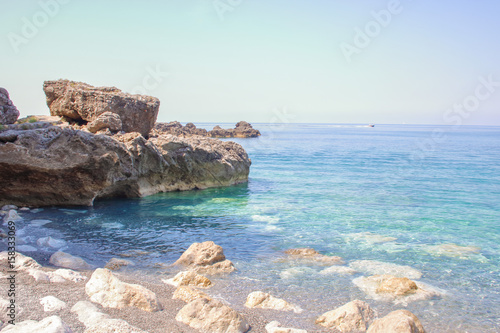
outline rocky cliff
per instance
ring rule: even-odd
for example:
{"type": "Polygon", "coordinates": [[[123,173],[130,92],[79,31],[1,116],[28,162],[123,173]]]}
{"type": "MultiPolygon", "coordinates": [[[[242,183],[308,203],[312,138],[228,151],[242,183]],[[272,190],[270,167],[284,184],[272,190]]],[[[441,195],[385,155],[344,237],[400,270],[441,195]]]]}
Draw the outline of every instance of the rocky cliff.
{"type": "Polygon", "coordinates": [[[127,133],[110,136],[104,135],[97,135],[67,126],[31,123],[28,129],[11,129],[0,132],[0,204],[14,204],[20,206],[75,205],[92,205],[95,199],[109,197],[139,197],[166,191],[197,189],[220,186],[226,186],[247,181],[251,162],[243,148],[234,142],[228,142],[202,137],[181,138],[170,135],[161,135],[147,140],[138,133],[127,133]]]}

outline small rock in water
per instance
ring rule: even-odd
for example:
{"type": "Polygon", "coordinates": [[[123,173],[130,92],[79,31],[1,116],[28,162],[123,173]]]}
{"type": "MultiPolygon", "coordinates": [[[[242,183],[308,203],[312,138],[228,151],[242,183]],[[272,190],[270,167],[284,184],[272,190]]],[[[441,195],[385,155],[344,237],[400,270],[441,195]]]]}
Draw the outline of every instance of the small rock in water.
{"type": "Polygon", "coordinates": [[[193,243],[181,256],[173,265],[182,265],[186,266],[190,269],[198,272],[212,275],[222,273],[229,273],[235,270],[232,262],[226,259],[222,249],[223,248],[211,241],[207,241],[202,243],[193,243]]]}
{"type": "Polygon", "coordinates": [[[92,266],[88,264],[85,260],[79,257],[71,255],[62,251],[58,251],[52,255],[49,260],[50,263],[55,266],[72,269],[79,270],[88,270],[92,269],[92,266]]]}
{"type": "Polygon", "coordinates": [[[339,330],[341,332],[365,332],[367,328],[372,321],[376,314],[367,303],[359,300],[354,300],[334,310],[329,311],[320,316],[315,323],[328,328],[339,330]]]}
{"type": "Polygon", "coordinates": [[[28,245],[20,245],[16,247],[17,251],[24,252],[33,252],[38,251],[38,249],[32,246],[28,245]]]}
{"type": "Polygon", "coordinates": [[[120,269],[121,267],[126,266],[133,265],[133,263],[131,261],[123,259],[115,258],[111,258],[106,264],[104,268],[115,271],[116,270],[120,269]]]}
{"type": "Polygon", "coordinates": [[[49,236],[47,237],[39,238],[37,241],[37,245],[43,247],[48,247],[58,249],[63,247],[67,244],[64,240],[52,238],[53,237],[49,236]]]}
{"type": "Polygon", "coordinates": [[[51,220],[40,219],[36,219],[38,220],[31,220],[30,223],[32,226],[42,226],[49,223],[53,223],[52,222],[51,220]]]}
{"type": "Polygon", "coordinates": [[[61,310],[67,307],[66,303],[53,296],[45,296],[47,297],[43,297],[40,301],[40,303],[43,307],[45,312],[49,312],[61,310]]]}
{"type": "Polygon", "coordinates": [[[420,321],[414,314],[409,311],[405,310],[398,310],[390,313],[386,316],[382,318],[375,320],[370,326],[367,333],[426,333],[420,321]]]}
{"type": "Polygon", "coordinates": [[[481,248],[474,246],[461,246],[451,243],[447,243],[449,244],[444,244],[428,246],[424,247],[424,250],[429,253],[434,255],[441,256],[453,257],[463,259],[470,259],[472,255],[476,255],[480,253],[481,248]]]}
{"type": "Polygon", "coordinates": [[[256,291],[249,294],[246,301],[245,306],[249,308],[255,308],[270,309],[282,311],[292,311],[296,313],[301,313],[303,310],[299,306],[291,304],[286,301],[282,299],[277,298],[267,293],[260,291],[256,291]]]}
{"type": "Polygon", "coordinates": [[[59,316],[52,316],[44,319],[40,321],[28,320],[21,322],[19,322],[14,325],[8,325],[2,329],[2,333],[26,333],[30,332],[49,333],[72,333],[72,331],[62,320],[59,316]]]}
{"type": "Polygon", "coordinates": [[[267,333],[307,333],[307,331],[306,330],[291,328],[287,328],[281,327],[281,324],[277,321],[272,321],[265,326],[267,333]]]}
{"type": "Polygon", "coordinates": [[[290,258],[297,259],[304,259],[309,260],[323,264],[332,265],[339,265],[344,263],[341,257],[335,256],[329,256],[321,254],[315,250],[311,248],[296,248],[294,249],[290,249],[285,251],[286,254],[290,256],[290,258]]]}
{"type": "Polygon", "coordinates": [[[246,332],[251,328],[242,315],[231,308],[216,300],[203,298],[199,298],[184,306],[178,313],[175,318],[178,321],[190,326],[203,332],[218,333],[242,333],[246,332]]]}
{"type": "Polygon", "coordinates": [[[8,222],[18,222],[23,220],[23,218],[19,216],[16,210],[10,209],[12,210],[9,210],[4,218],[4,225],[8,224],[8,222]]]}
{"type": "Polygon", "coordinates": [[[381,235],[369,232],[360,232],[362,233],[357,233],[349,235],[351,236],[355,239],[359,239],[371,244],[382,243],[391,242],[397,240],[397,238],[388,236],[381,235]]]}

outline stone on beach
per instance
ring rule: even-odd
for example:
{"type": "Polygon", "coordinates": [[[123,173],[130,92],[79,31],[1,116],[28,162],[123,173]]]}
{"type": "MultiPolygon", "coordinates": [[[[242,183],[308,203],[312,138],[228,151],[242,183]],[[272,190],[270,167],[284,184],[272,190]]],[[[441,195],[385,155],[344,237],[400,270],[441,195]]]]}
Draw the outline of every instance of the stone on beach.
{"type": "Polygon", "coordinates": [[[133,265],[133,263],[131,261],[123,259],[115,258],[111,258],[106,264],[104,268],[115,271],[116,270],[120,269],[121,267],[126,266],[133,265]]]}
{"type": "Polygon", "coordinates": [[[127,94],[114,87],[95,87],[85,83],[66,80],[59,80],[55,81],[45,81],[43,89],[46,95],[47,102],[51,115],[65,117],[77,121],[91,122],[96,120],[102,114],[106,112],[110,112],[118,115],[121,120],[124,132],[138,132],[146,137],[155,124],[159,109],[160,101],[156,98],[148,96],[136,95],[127,94]]]}
{"type": "Polygon", "coordinates": [[[297,305],[291,304],[284,300],[273,296],[267,293],[260,291],[256,291],[248,294],[246,301],[245,306],[249,308],[256,308],[269,309],[283,311],[292,311],[296,313],[301,313],[302,309],[297,305]]]}
{"type": "MultiPolygon", "coordinates": [[[[14,269],[18,271],[28,271],[31,269],[38,269],[42,266],[32,258],[24,255],[18,252],[15,259],[14,265],[14,269]]],[[[8,261],[9,256],[7,251],[0,252],[0,266],[1,264],[5,270],[11,270],[10,264],[9,266],[8,261]]]]}
{"type": "Polygon", "coordinates": [[[193,243],[181,256],[173,265],[182,265],[187,267],[191,270],[208,274],[229,273],[235,270],[233,264],[225,258],[222,247],[211,241],[207,241],[202,243],[193,243]]]}
{"type": "Polygon", "coordinates": [[[125,321],[120,319],[113,319],[108,315],[100,312],[96,306],[87,301],[79,301],[71,308],[71,312],[76,313],[79,321],[83,323],[86,327],[85,333],[148,333],[140,329],[129,324],[125,321]]]}
{"type": "Polygon", "coordinates": [[[285,253],[294,259],[302,259],[311,260],[319,263],[326,264],[335,265],[339,265],[344,263],[341,257],[335,256],[329,256],[321,254],[315,250],[311,248],[296,248],[292,249],[285,250],[285,253]]]}
{"type": "Polygon", "coordinates": [[[418,281],[413,281],[407,278],[402,278],[386,274],[384,275],[376,275],[368,277],[359,277],[353,280],[353,283],[373,299],[384,301],[391,301],[397,304],[405,304],[414,301],[429,299],[442,296],[444,292],[438,289],[418,281]]]}
{"type": "Polygon", "coordinates": [[[29,269],[28,274],[33,277],[37,281],[43,281],[53,283],[62,283],[67,281],[78,282],[83,281],[88,278],[79,273],[68,269],[58,269],[54,271],[44,271],[40,269],[29,269]]]}
{"type": "Polygon", "coordinates": [[[184,272],[179,272],[176,276],[170,279],[162,279],[163,282],[172,285],[176,287],[181,286],[190,286],[202,288],[208,288],[212,286],[212,282],[208,278],[193,271],[182,271],[184,272]]]}
{"type": "Polygon", "coordinates": [[[370,326],[367,333],[426,333],[420,321],[414,314],[409,311],[405,310],[397,310],[390,313],[386,316],[382,318],[375,320],[370,326]]]}
{"type": "Polygon", "coordinates": [[[99,269],[95,270],[90,279],[85,286],[85,290],[91,301],[99,304],[105,307],[120,309],[129,306],[135,307],[142,310],[152,312],[161,310],[161,306],[155,293],[144,287],[139,285],[126,283],[121,281],[116,277],[107,269],[99,269]]]}
{"type": "Polygon", "coordinates": [[[350,263],[349,266],[354,270],[368,274],[379,275],[389,274],[398,277],[406,277],[410,279],[419,279],[422,277],[422,273],[418,270],[409,266],[400,265],[372,260],[358,260],[350,263]]]}
{"type": "Polygon", "coordinates": [[[43,297],[40,301],[40,303],[43,307],[45,312],[49,312],[61,310],[67,307],[66,303],[57,298],[53,296],[45,296],[47,297],[43,297]]]}
{"type": "Polygon", "coordinates": [[[191,327],[207,333],[243,333],[248,331],[250,327],[242,315],[219,301],[211,299],[199,298],[184,306],[178,313],[175,318],[178,321],[190,326],[191,327]]]}
{"type": "Polygon", "coordinates": [[[37,241],[37,245],[43,247],[55,248],[58,249],[63,247],[67,244],[65,240],[53,238],[50,236],[46,236],[48,237],[39,238],[37,241]]]}
{"type": "Polygon", "coordinates": [[[72,333],[72,331],[62,320],[59,316],[50,316],[40,321],[28,320],[21,322],[19,322],[14,325],[8,325],[2,329],[1,333],[26,333],[30,332],[37,333],[72,333]]]}
{"type": "Polygon", "coordinates": [[[3,125],[10,124],[14,124],[17,120],[20,114],[20,113],[10,98],[8,91],[4,88],[0,88],[0,124],[3,125]]]}
{"type": "Polygon", "coordinates": [[[61,251],[57,251],[50,257],[49,261],[52,265],[60,267],[72,269],[77,270],[88,270],[92,269],[92,266],[88,264],[85,260],[81,258],[61,251]]]}
{"type": "Polygon", "coordinates": [[[277,321],[272,321],[265,326],[267,333],[307,333],[307,331],[302,329],[288,328],[281,327],[281,324],[277,321]]]}
{"type": "Polygon", "coordinates": [[[189,303],[196,299],[200,298],[204,298],[211,299],[211,297],[200,291],[188,286],[180,285],[174,292],[172,298],[181,300],[187,303],[189,303]]]}
{"type": "Polygon", "coordinates": [[[336,329],[341,332],[365,332],[367,328],[375,316],[375,313],[367,303],[359,300],[354,300],[336,309],[327,312],[317,318],[316,323],[327,328],[336,329]]]}

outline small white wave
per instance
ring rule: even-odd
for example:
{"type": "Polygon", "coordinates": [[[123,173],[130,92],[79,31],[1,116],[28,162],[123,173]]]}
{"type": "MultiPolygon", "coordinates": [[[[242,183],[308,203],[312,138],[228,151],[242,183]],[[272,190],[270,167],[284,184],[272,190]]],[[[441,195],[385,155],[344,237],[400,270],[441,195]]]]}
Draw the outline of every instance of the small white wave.
{"type": "Polygon", "coordinates": [[[270,223],[275,223],[279,222],[279,217],[274,216],[258,215],[254,215],[251,217],[253,221],[265,222],[270,223]]]}
{"type": "Polygon", "coordinates": [[[116,222],[111,222],[107,223],[103,223],[101,226],[102,228],[111,229],[120,229],[124,227],[124,225],[120,223],[116,222]]]}
{"type": "Polygon", "coordinates": [[[40,219],[36,219],[38,220],[31,220],[30,223],[32,226],[42,226],[49,223],[53,223],[52,222],[51,220],[40,219]]]}

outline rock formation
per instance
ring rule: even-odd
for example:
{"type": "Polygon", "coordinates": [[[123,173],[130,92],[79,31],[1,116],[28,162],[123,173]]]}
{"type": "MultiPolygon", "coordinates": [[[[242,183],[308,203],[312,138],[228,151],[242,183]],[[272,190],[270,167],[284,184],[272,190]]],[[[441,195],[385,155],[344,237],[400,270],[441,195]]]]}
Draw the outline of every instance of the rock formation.
{"type": "Polygon", "coordinates": [[[79,270],[87,270],[92,269],[92,266],[88,264],[85,260],[81,258],[61,251],[58,251],[51,255],[49,262],[55,266],[72,269],[79,270]]]}
{"type": "Polygon", "coordinates": [[[229,273],[235,270],[233,264],[225,258],[222,247],[211,241],[207,241],[202,243],[193,243],[181,256],[173,265],[182,265],[191,270],[202,273],[211,274],[211,275],[221,273],[229,273]]]}
{"type": "Polygon", "coordinates": [[[328,265],[339,265],[344,263],[341,257],[335,256],[329,256],[321,254],[315,250],[311,248],[297,248],[293,249],[289,249],[284,252],[291,258],[294,259],[301,259],[309,260],[323,264],[328,265]]]}
{"type": "MultiPolygon", "coordinates": [[[[108,112],[116,114],[119,118],[122,124],[123,131],[128,132],[139,132],[146,138],[155,124],[159,109],[160,101],[156,98],[148,96],[127,94],[114,87],[95,87],[85,83],[77,82],[66,80],[58,80],[56,81],[45,81],[43,89],[46,95],[47,102],[51,115],[56,116],[61,116],[79,123],[92,123],[91,128],[95,128],[96,124],[91,122],[97,121],[102,124],[103,118],[99,121],[98,120],[101,115],[108,112]]],[[[115,118],[112,125],[118,127],[118,122],[115,118]]]]}
{"type": "Polygon", "coordinates": [[[164,283],[172,285],[176,287],[183,286],[191,286],[201,288],[210,288],[213,284],[209,279],[202,275],[200,275],[193,271],[182,271],[184,272],[179,272],[176,276],[170,279],[161,279],[164,283]]]}
{"type": "Polygon", "coordinates": [[[188,137],[196,135],[201,136],[206,136],[214,138],[248,138],[261,136],[260,131],[253,129],[252,125],[244,121],[237,123],[234,129],[224,129],[217,125],[210,131],[196,127],[193,123],[187,123],[184,127],[179,121],[175,121],[168,123],[157,123],[151,133],[152,136],[164,134],[170,134],[184,137],[188,137]]]}
{"type": "Polygon", "coordinates": [[[210,187],[227,186],[247,181],[251,162],[243,148],[234,142],[227,142],[201,137],[181,138],[170,135],[164,135],[147,140],[138,133],[119,134],[114,136],[96,135],[69,127],[53,126],[24,130],[9,130],[0,132],[0,181],[3,185],[0,189],[0,205],[10,203],[22,206],[75,205],[92,205],[95,198],[116,197],[139,197],[161,192],[179,190],[202,189],[210,187]]]}
{"type": "Polygon", "coordinates": [[[187,286],[181,285],[175,290],[173,294],[172,299],[178,299],[183,301],[187,303],[189,303],[196,299],[200,298],[204,298],[211,299],[208,295],[194,288],[187,286]]]}
{"type": "Polygon", "coordinates": [[[0,125],[11,124],[16,122],[20,114],[18,110],[10,99],[8,91],[4,88],[0,88],[0,125]]]}
{"type": "Polygon", "coordinates": [[[300,313],[303,311],[298,305],[291,304],[284,300],[273,296],[267,293],[260,291],[256,291],[249,294],[246,301],[245,306],[249,308],[254,308],[271,309],[281,311],[292,311],[296,313],[300,313]]]}
{"type": "Polygon", "coordinates": [[[414,314],[409,311],[405,310],[398,310],[390,313],[386,316],[380,319],[376,319],[368,329],[367,333],[426,333],[420,321],[414,314]]]}
{"type": "Polygon", "coordinates": [[[72,331],[62,320],[59,316],[50,316],[40,321],[28,320],[21,322],[17,323],[14,325],[8,325],[2,329],[2,333],[21,333],[32,332],[55,333],[72,333],[72,331]]]}
{"type": "Polygon", "coordinates": [[[367,328],[375,316],[375,312],[370,307],[367,303],[359,300],[354,300],[336,309],[327,312],[317,318],[316,323],[325,327],[337,330],[341,332],[365,332],[367,328]]]}

